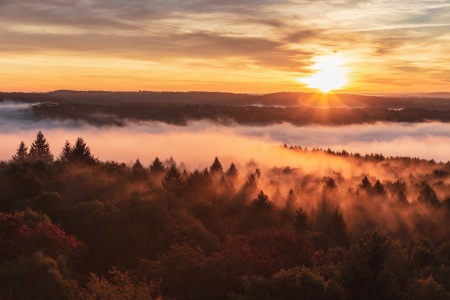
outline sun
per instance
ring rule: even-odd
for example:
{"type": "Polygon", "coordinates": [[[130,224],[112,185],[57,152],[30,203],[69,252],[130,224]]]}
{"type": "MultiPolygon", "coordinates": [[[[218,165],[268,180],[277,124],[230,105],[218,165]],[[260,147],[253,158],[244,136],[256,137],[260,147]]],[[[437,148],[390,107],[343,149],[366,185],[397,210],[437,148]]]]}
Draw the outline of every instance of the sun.
{"type": "Polygon", "coordinates": [[[324,93],[330,92],[332,90],[340,89],[344,87],[349,81],[347,75],[348,71],[345,65],[345,60],[341,56],[336,55],[326,56],[319,57],[315,59],[316,63],[311,67],[318,72],[309,77],[303,78],[299,78],[298,81],[305,84],[309,87],[318,89],[324,93]]]}

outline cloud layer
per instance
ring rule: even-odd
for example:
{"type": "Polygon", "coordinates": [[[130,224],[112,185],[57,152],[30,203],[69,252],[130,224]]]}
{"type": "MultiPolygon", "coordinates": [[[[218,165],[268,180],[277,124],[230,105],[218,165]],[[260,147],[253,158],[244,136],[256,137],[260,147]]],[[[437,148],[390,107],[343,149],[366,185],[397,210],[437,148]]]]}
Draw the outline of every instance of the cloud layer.
{"type": "Polygon", "coordinates": [[[262,0],[224,2],[215,0],[169,1],[117,0],[77,1],[45,0],[40,1],[4,0],[0,2],[0,48],[2,73],[0,90],[43,90],[64,88],[95,89],[208,90],[259,92],[302,89],[295,78],[309,75],[316,56],[327,55],[337,52],[347,57],[352,71],[352,83],[348,90],[385,91],[420,91],[443,90],[448,85],[450,73],[448,65],[443,63],[449,54],[450,0],[413,1],[395,0],[360,1],[352,0],[313,1],[309,0],[262,0]]]}

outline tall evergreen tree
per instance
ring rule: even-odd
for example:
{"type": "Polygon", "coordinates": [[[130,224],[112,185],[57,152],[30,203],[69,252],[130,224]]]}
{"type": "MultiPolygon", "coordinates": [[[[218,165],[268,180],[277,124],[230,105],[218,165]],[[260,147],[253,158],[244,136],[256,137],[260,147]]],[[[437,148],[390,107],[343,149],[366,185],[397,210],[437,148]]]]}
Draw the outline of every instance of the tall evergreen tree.
{"type": "Polygon", "coordinates": [[[148,172],[146,169],[139,160],[138,158],[135,163],[133,165],[131,169],[132,171],[132,177],[135,179],[143,179],[147,178],[148,172]]]}
{"type": "Polygon", "coordinates": [[[28,149],[28,147],[26,147],[23,141],[22,141],[19,146],[15,155],[12,156],[13,161],[18,164],[21,164],[27,162],[29,158],[28,149]]]}
{"type": "Polygon", "coordinates": [[[286,210],[289,212],[295,210],[295,209],[297,205],[297,198],[294,193],[293,189],[290,189],[288,195],[287,194],[286,205],[286,210]]]}
{"type": "Polygon", "coordinates": [[[152,175],[155,175],[162,174],[165,170],[163,163],[160,161],[158,157],[155,158],[155,159],[149,167],[151,176],[152,175]]]}
{"type": "Polygon", "coordinates": [[[210,171],[212,174],[219,173],[223,173],[223,169],[221,164],[218,158],[219,157],[215,157],[213,164],[210,167],[210,171]]]}
{"type": "Polygon", "coordinates": [[[31,162],[37,162],[39,161],[45,163],[49,163],[53,162],[53,156],[51,152],[50,153],[49,145],[41,131],[39,131],[34,142],[33,142],[31,146],[29,155],[31,162]]]}
{"type": "Polygon", "coordinates": [[[251,205],[254,210],[258,212],[268,212],[272,210],[273,206],[272,202],[271,202],[266,194],[262,191],[261,190],[256,199],[253,200],[251,205]]]}
{"type": "Polygon", "coordinates": [[[173,192],[175,193],[181,189],[183,185],[183,180],[182,175],[180,171],[176,166],[175,164],[172,164],[167,171],[167,172],[162,182],[162,185],[164,189],[168,192],[173,192]]]}
{"type": "Polygon", "coordinates": [[[68,143],[67,139],[62,149],[61,153],[58,158],[59,161],[63,163],[67,163],[67,162],[71,161],[72,157],[72,148],[69,142],[68,143]]]}
{"type": "Polygon", "coordinates": [[[71,154],[71,160],[75,162],[80,162],[88,164],[94,164],[98,163],[98,159],[96,158],[91,154],[89,146],[87,146],[83,139],[80,137],[76,140],[75,144],[72,149],[71,154]]]}
{"type": "Polygon", "coordinates": [[[235,178],[238,176],[238,171],[234,163],[231,163],[229,168],[228,169],[226,173],[228,177],[230,177],[234,179],[235,178]]]}

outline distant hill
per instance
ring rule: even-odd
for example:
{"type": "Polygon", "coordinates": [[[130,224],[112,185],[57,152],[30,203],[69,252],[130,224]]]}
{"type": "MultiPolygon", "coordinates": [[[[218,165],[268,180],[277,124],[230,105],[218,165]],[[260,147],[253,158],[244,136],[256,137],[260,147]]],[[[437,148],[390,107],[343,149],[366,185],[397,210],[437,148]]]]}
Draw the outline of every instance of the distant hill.
{"type": "Polygon", "coordinates": [[[241,94],[214,92],[154,92],[150,91],[130,92],[83,91],[60,90],[47,93],[0,93],[0,99],[6,99],[24,102],[36,103],[48,102],[65,103],[103,104],[138,103],[177,103],[205,105],[254,106],[298,106],[340,108],[365,108],[369,107],[394,109],[413,108],[444,110],[450,109],[450,93],[441,93],[421,94],[429,97],[419,97],[408,94],[399,94],[394,97],[383,94],[375,95],[328,94],[285,92],[260,95],[250,94],[241,94]]]}

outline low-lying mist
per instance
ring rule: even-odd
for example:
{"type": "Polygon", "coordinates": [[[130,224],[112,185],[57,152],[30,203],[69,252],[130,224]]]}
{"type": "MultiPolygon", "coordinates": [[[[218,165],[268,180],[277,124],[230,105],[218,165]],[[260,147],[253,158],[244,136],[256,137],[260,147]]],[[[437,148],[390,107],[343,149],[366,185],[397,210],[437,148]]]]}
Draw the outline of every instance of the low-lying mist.
{"type": "Polygon", "coordinates": [[[157,156],[161,158],[174,157],[177,162],[183,161],[190,169],[206,166],[214,156],[218,156],[226,162],[245,163],[251,159],[269,166],[281,166],[286,165],[297,166],[305,163],[294,155],[290,155],[278,148],[283,144],[300,146],[310,148],[330,148],[337,151],[344,149],[350,152],[363,154],[381,153],[387,156],[404,156],[417,157],[439,161],[448,161],[449,157],[446,149],[450,149],[450,124],[442,123],[381,123],[361,125],[335,126],[306,126],[300,127],[285,123],[269,126],[244,126],[240,125],[226,126],[204,121],[191,122],[186,126],[178,126],[155,122],[129,123],[122,127],[96,127],[83,122],[64,120],[34,120],[28,112],[29,104],[9,102],[0,102],[0,159],[9,160],[21,141],[29,145],[39,130],[43,131],[50,144],[52,152],[57,156],[66,140],[73,141],[78,137],[83,137],[90,147],[93,153],[103,160],[112,160],[129,163],[138,158],[147,165],[157,156]]]}

